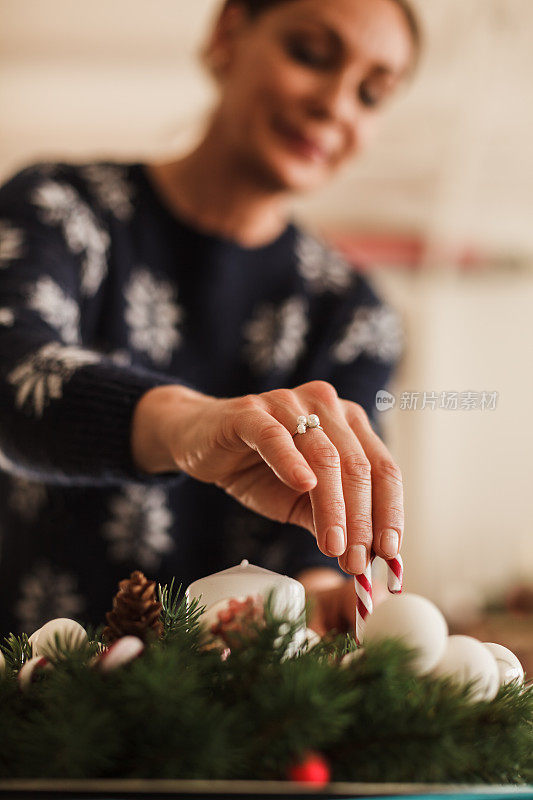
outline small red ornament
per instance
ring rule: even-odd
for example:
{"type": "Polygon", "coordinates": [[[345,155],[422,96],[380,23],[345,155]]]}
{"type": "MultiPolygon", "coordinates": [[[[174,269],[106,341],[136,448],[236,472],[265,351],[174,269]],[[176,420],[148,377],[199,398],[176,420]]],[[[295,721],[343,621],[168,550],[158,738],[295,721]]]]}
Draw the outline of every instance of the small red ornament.
{"type": "Polygon", "coordinates": [[[324,786],[330,782],[331,772],[329,764],[325,758],[320,754],[315,752],[308,752],[300,762],[289,767],[288,773],[288,777],[290,781],[301,783],[312,783],[316,785],[324,786]]]}
{"type": "Polygon", "coordinates": [[[249,596],[243,599],[233,598],[228,599],[217,612],[217,621],[210,626],[209,630],[211,634],[219,639],[229,649],[240,646],[243,637],[253,637],[255,626],[263,627],[265,623],[264,614],[264,603],[261,597],[249,596]]]}

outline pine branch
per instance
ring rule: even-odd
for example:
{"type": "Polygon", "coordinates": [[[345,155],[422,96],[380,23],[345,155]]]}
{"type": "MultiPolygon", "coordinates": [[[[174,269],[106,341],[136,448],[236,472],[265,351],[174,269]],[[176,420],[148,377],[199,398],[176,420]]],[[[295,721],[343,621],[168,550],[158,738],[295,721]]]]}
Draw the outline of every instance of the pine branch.
{"type": "Polygon", "coordinates": [[[90,655],[94,655],[100,652],[102,648],[107,646],[103,637],[104,625],[94,626],[96,625],[89,625],[85,627],[90,650],[90,655]]]}
{"type": "Polygon", "coordinates": [[[6,664],[6,668],[16,672],[18,672],[25,662],[32,657],[31,645],[30,645],[27,634],[23,633],[19,637],[11,632],[8,636],[4,637],[5,644],[0,644],[0,648],[4,656],[6,664]]]}
{"type": "Polygon", "coordinates": [[[307,654],[315,659],[321,659],[339,662],[344,655],[357,649],[355,639],[348,634],[336,634],[332,635],[327,635],[320,640],[307,654]]]}
{"type": "Polygon", "coordinates": [[[158,583],[158,598],[162,605],[161,616],[163,627],[163,639],[183,633],[194,634],[198,632],[200,624],[199,620],[206,607],[201,605],[195,597],[189,604],[184,594],[180,599],[181,585],[174,589],[174,577],[169,585],[162,586],[158,583]]]}
{"type": "Polygon", "coordinates": [[[291,648],[291,639],[302,620],[290,621],[276,617],[271,602],[266,603],[265,620],[243,628],[243,636],[224,661],[217,649],[203,650],[199,633],[200,604],[187,605],[172,584],[159,588],[166,641],[155,641],[138,659],[107,674],[90,667],[91,643],[73,653],[64,648],[51,669],[22,692],[12,676],[30,654],[27,637],[8,636],[2,648],[8,668],[0,678],[2,725],[0,729],[0,777],[145,778],[284,779],[288,765],[308,750],[319,750],[330,760],[335,780],[455,783],[518,784],[533,780],[533,687],[504,686],[493,701],[472,703],[466,688],[458,688],[449,680],[417,676],[410,667],[412,655],[401,643],[393,639],[367,646],[360,657],[341,667],[340,657],[355,647],[352,639],[338,636],[300,655],[291,648]]]}

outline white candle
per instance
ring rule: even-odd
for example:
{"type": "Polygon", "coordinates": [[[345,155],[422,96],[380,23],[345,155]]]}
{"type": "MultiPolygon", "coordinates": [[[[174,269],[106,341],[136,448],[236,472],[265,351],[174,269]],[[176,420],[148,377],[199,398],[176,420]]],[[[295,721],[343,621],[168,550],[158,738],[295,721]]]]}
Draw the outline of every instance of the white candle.
{"type": "Polygon", "coordinates": [[[219,601],[234,597],[261,596],[265,599],[273,592],[273,612],[291,621],[296,620],[303,611],[305,606],[305,591],[303,585],[297,580],[251,564],[245,559],[239,565],[202,578],[192,583],[186,590],[187,603],[190,604],[193,599],[198,599],[201,606],[208,608],[219,601]]]}

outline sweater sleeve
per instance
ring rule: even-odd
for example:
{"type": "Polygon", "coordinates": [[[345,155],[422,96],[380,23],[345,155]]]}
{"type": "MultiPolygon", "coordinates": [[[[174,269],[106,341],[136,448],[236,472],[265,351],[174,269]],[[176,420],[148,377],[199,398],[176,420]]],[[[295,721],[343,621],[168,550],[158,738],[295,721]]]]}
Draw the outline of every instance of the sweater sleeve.
{"type": "Polygon", "coordinates": [[[80,330],[80,311],[97,293],[107,268],[104,257],[107,232],[93,219],[90,207],[83,203],[70,218],[70,227],[57,223],[54,213],[77,202],[74,190],[65,183],[62,187],[47,180],[46,172],[35,166],[20,172],[0,189],[0,469],[28,478],[66,484],[99,484],[129,480],[153,480],[136,470],[130,452],[130,432],[133,411],[137,402],[144,393],[155,386],[180,382],[174,378],[148,370],[120,365],[110,357],[82,345],[80,330]],[[87,235],[92,236],[92,248],[83,247],[87,235]],[[95,223],[83,232],[84,218],[95,223]]]}

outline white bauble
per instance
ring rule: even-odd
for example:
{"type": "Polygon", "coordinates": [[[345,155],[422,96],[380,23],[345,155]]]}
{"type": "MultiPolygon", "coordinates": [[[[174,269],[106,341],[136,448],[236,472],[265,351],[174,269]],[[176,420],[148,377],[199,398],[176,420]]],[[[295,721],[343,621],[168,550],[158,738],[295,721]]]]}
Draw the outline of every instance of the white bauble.
{"type": "Polygon", "coordinates": [[[73,620],[66,618],[59,618],[50,621],[43,626],[38,632],[38,636],[32,644],[32,651],[34,655],[50,657],[56,657],[60,654],[62,649],[71,650],[75,650],[83,646],[87,640],[87,634],[83,627],[73,620]],[[59,642],[59,654],[57,645],[59,642]]]}
{"type": "Polygon", "coordinates": [[[499,687],[499,673],[495,658],[485,646],[473,637],[462,635],[453,635],[448,637],[444,654],[433,671],[433,675],[452,678],[455,683],[463,685],[471,681],[475,681],[470,697],[472,701],[492,700],[497,694],[499,687]]]}
{"type": "Polygon", "coordinates": [[[496,661],[498,669],[500,686],[515,681],[522,683],[524,680],[524,670],[520,661],[512,651],[500,644],[488,642],[482,643],[492,654],[496,661]]]}
{"type": "Polygon", "coordinates": [[[94,661],[94,665],[102,672],[111,672],[118,668],[127,664],[139,657],[144,649],[144,643],[139,637],[129,635],[120,638],[101,654],[97,655],[94,661]]]}
{"type": "Polygon", "coordinates": [[[431,671],[440,659],[444,651],[448,630],[444,617],[437,607],[427,599],[415,594],[394,595],[381,603],[367,619],[364,637],[365,644],[385,638],[391,637],[400,638],[408,648],[416,649],[417,653],[412,663],[413,667],[418,674],[425,674],[431,671]]]}
{"type": "Polygon", "coordinates": [[[3,673],[5,670],[5,659],[2,652],[0,650],[0,673],[3,673]]]}
{"type": "Polygon", "coordinates": [[[44,656],[37,656],[26,661],[18,673],[17,678],[20,688],[24,691],[31,683],[35,682],[38,673],[52,669],[52,665],[44,656]]]}

